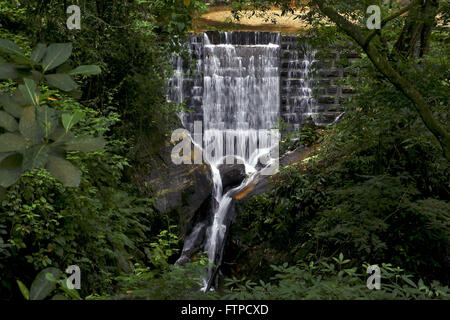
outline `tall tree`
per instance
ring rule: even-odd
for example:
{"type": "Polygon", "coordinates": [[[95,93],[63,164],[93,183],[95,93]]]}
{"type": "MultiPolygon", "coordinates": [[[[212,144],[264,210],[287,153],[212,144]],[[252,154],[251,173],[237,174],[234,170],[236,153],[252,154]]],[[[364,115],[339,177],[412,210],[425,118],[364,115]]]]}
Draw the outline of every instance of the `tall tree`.
{"type": "MultiPolygon", "coordinates": [[[[445,8],[449,9],[446,1],[432,0],[421,0],[401,1],[403,5],[398,6],[394,0],[394,10],[384,6],[381,0],[364,0],[360,1],[344,0],[305,0],[300,4],[298,9],[302,11],[299,18],[308,18],[317,22],[321,19],[327,18],[333,22],[362,48],[379,72],[412,102],[413,106],[428,129],[436,138],[440,144],[446,159],[450,159],[450,136],[448,131],[433,115],[431,106],[417,85],[411,82],[413,70],[408,69],[403,66],[416,62],[412,59],[421,58],[429,52],[431,33],[436,26],[438,15],[446,20],[445,8]],[[381,30],[369,30],[366,26],[365,14],[369,5],[378,5],[382,8],[384,13],[390,12],[381,22],[381,30]],[[404,19],[404,24],[395,41],[392,50],[387,50],[383,33],[387,26],[399,19],[404,19]]],[[[283,9],[283,13],[294,12],[290,7],[290,1],[276,0],[267,1],[261,0],[239,0],[240,6],[236,5],[237,11],[245,9],[249,10],[267,9],[269,3],[283,9]]]]}

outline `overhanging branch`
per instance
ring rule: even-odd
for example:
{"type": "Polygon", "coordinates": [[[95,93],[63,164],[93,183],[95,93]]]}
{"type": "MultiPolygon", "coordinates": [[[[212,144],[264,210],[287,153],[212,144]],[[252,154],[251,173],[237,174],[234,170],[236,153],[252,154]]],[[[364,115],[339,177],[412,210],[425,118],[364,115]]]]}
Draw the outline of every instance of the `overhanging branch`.
{"type": "Polygon", "coordinates": [[[399,10],[390,16],[382,20],[381,25],[381,29],[374,30],[374,31],[369,34],[364,44],[365,48],[373,38],[378,34],[380,34],[382,28],[388,24],[391,21],[395,19],[403,14],[407,12],[415,5],[421,0],[414,0],[407,6],[399,10]]]}

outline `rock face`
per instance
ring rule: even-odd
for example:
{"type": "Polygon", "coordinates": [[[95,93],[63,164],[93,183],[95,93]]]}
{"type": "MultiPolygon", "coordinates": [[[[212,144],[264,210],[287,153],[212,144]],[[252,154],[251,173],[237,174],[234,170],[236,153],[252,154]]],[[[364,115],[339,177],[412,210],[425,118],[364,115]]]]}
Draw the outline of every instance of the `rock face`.
{"type": "MultiPolygon", "coordinates": [[[[254,181],[245,188],[234,195],[236,213],[234,222],[231,226],[231,236],[227,244],[227,249],[224,258],[224,273],[228,276],[245,276],[251,279],[262,279],[271,273],[270,264],[276,265],[289,260],[289,255],[281,250],[278,250],[277,244],[259,240],[248,232],[249,228],[253,221],[249,221],[244,213],[245,207],[253,197],[260,195],[269,191],[275,186],[274,181],[280,177],[276,175],[274,176],[262,176],[256,177],[254,181]]],[[[315,147],[305,147],[285,154],[280,159],[280,166],[287,166],[301,163],[301,161],[310,156],[315,147]]]]}
{"type": "Polygon", "coordinates": [[[161,212],[168,213],[172,216],[178,216],[181,237],[184,238],[194,220],[199,219],[196,215],[203,214],[199,208],[209,205],[213,188],[213,184],[210,167],[206,164],[174,164],[171,158],[173,147],[178,143],[166,141],[164,145],[160,150],[157,155],[148,174],[141,175],[138,180],[139,186],[145,190],[152,189],[152,194],[156,199],[156,209],[161,212]]]}
{"type": "MultiPolygon", "coordinates": [[[[245,187],[244,189],[233,195],[233,198],[239,201],[244,201],[249,199],[253,197],[264,193],[269,191],[273,186],[272,179],[271,181],[272,176],[263,176],[259,175],[261,176],[256,177],[253,182],[245,187]]],[[[300,162],[309,156],[313,149],[314,148],[299,148],[299,149],[287,153],[280,158],[279,163],[280,167],[283,166],[288,166],[300,162]]]]}
{"type": "Polygon", "coordinates": [[[223,188],[224,190],[240,185],[245,178],[246,178],[245,165],[243,164],[223,164],[218,166],[220,173],[222,181],[223,188]]]}

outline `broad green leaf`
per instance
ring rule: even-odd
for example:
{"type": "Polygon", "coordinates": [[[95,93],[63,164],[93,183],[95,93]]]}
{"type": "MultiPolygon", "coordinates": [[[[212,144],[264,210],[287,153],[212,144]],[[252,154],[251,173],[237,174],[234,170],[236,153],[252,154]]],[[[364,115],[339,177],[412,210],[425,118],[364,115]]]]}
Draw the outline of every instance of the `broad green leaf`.
{"type": "Polygon", "coordinates": [[[28,68],[35,64],[31,59],[23,55],[21,55],[13,54],[11,57],[12,61],[16,66],[19,69],[30,69],[28,68]]]}
{"type": "Polygon", "coordinates": [[[24,83],[23,85],[19,85],[19,88],[23,95],[27,103],[36,106],[40,105],[39,104],[39,98],[36,92],[36,83],[31,79],[24,79],[24,83]]]}
{"type": "Polygon", "coordinates": [[[13,116],[4,111],[0,111],[0,126],[10,132],[12,132],[17,131],[19,127],[18,123],[13,116]]]}
{"type": "Polygon", "coordinates": [[[6,158],[9,156],[13,154],[13,152],[0,152],[0,163],[6,158]]]}
{"type": "Polygon", "coordinates": [[[45,44],[39,43],[36,47],[32,52],[30,57],[34,62],[39,63],[42,59],[46,51],[47,46],[45,44]]]}
{"type": "Polygon", "coordinates": [[[53,300],[68,300],[68,298],[61,294],[57,294],[55,295],[50,299],[53,300]]]}
{"type": "Polygon", "coordinates": [[[84,117],[84,113],[80,111],[78,111],[72,114],[66,113],[62,115],[62,121],[63,125],[67,132],[77,123],[84,117]]]}
{"type": "Polygon", "coordinates": [[[22,294],[26,300],[30,300],[30,293],[27,287],[19,280],[17,280],[17,283],[22,294]]]}
{"type": "Polygon", "coordinates": [[[45,131],[43,127],[38,123],[36,113],[36,108],[33,106],[24,108],[19,124],[19,129],[21,133],[26,139],[34,144],[36,143],[40,143],[45,136],[45,131]]]}
{"type": "Polygon", "coordinates": [[[46,105],[42,105],[37,111],[36,118],[38,123],[44,131],[45,133],[45,137],[49,138],[52,133],[57,129],[59,122],[59,112],[51,108],[46,105]]]}
{"type": "Polygon", "coordinates": [[[24,170],[30,170],[38,168],[45,168],[49,155],[49,147],[45,143],[40,145],[36,145],[31,148],[27,149],[24,153],[22,169],[24,170]]]}
{"type": "Polygon", "coordinates": [[[77,289],[69,289],[67,285],[67,278],[65,278],[61,283],[61,289],[73,299],[76,300],[82,300],[82,298],[81,298],[76,290],[77,289]]]}
{"type": "Polygon", "coordinates": [[[6,133],[1,135],[0,136],[0,152],[14,152],[24,150],[27,145],[27,142],[24,137],[21,136],[17,134],[10,133],[6,133]]]}
{"type": "Polygon", "coordinates": [[[48,280],[46,276],[47,273],[51,273],[55,278],[59,278],[61,273],[59,269],[52,267],[43,270],[37,275],[31,286],[30,291],[30,300],[42,300],[46,298],[56,287],[56,283],[48,280]]]}
{"type": "Polygon", "coordinates": [[[0,186],[6,188],[12,185],[17,182],[20,177],[22,173],[22,166],[21,168],[22,160],[22,155],[16,153],[4,159],[0,164],[0,186]]]}
{"type": "Polygon", "coordinates": [[[61,73],[57,74],[46,75],[45,78],[50,86],[67,92],[74,90],[77,86],[76,82],[67,74],[61,73]]]}
{"type": "Polygon", "coordinates": [[[18,77],[18,73],[14,65],[9,63],[1,63],[0,66],[0,80],[15,79],[18,77]]]}
{"type": "Polygon", "coordinates": [[[13,42],[9,40],[4,39],[0,39],[0,50],[4,52],[9,53],[15,54],[23,56],[24,55],[20,48],[13,42]]]}
{"type": "Polygon", "coordinates": [[[95,65],[83,65],[76,68],[69,72],[70,75],[97,75],[101,73],[101,68],[95,65]]]}
{"type": "Polygon", "coordinates": [[[106,143],[104,138],[102,137],[96,137],[86,136],[84,137],[79,137],[71,140],[65,143],[64,149],[67,151],[72,151],[91,152],[100,151],[104,148],[105,144],[106,143]]]}
{"type": "Polygon", "coordinates": [[[22,114],[23,110],[23,109],[22,105],[26,103],[20,91],[16,90],[12,97],[7,94],[4,94],[0,95],[0,106],[3,106],[4,110],[16,118],[20,118],[22,114]]]}
{"type": "Polygon", "coordinates": [[[52,282],[56,282],[55,283],[59,280],[51,273],[46,273],[46,279],[52,282]]]}
{"type": "Polygon", "coordinates": [[[59,43],[55,44],[52,44],[47,47],[46,53],[42,62],[44,71],[45,72],[57,67],[67,61],[70,56],[72,52],[72,43],[59,43]]]}
{"type": "Polygon", "coordinates": [[[58,142],[64,142],[74,138],[74,137],[73,133],[69,132],[65,132],[67,131],[63,128],[59,127],[51,134],[49,138],[53,141],[58,142]]]}
{"type": "Polygon", "coordinates": [[[79,170],[68,161],[62,158],[54,156],[50,156],[47,163],[46,168],[51,174],[54,177],[63,183],[66,187],[78,187],[80,183],[81,178],[81,174],[79,170]]]}

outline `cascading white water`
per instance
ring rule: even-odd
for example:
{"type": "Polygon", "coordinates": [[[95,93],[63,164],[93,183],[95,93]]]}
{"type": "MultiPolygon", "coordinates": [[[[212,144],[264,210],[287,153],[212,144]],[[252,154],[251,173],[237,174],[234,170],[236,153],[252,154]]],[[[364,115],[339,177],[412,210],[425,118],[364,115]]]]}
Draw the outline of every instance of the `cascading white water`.
{"type": "Polygon", "coordinates": [[[299,122],[304,123],[311,116],[315,122],[317,117],[316,102],[313,96],[311,80],[312,78],[313,66],[315,62],[316,50],[311,50],[308,44],[300,44],[300,51],[297,44],[295,44],[292,49],[288,44],[287,50],[289,53],[289,58],[287,62],[287,71],[285,88],[286,108],[289,113],[300,115],[301,119],[295,121],[294,126],[298,131],[299,122]],[[302,51],[302,56],[298,55],[302,51]]]}
{"type": "MultiPolygon", "coordinates": [[[[203,72],[201,77],[186,76],[183,72],[183,59],[177,59],[175,74],[170,84],[172,89],[169,95],[169,100],[182,102],[185,97],[197,97],[201,102],[201,113],[203,121],[203,146],[199,146],[203,151],[204,161],[210,164],[214,186],[213,195],[212,215],[208,221],[203,221],[194,226],[185,240],[182,254],[178,262],[186,261],[201,241],[203,251],[207,252],[210,263],[217,266],[221,265],[225,239],[230,223],[230,213],[234,199],[233,195],[246,187],[262,174],[262,170],[274,162],[274,157],[268,162],[260,160],[270,158],[268,154],[278,147],[278,138],[269,130],[275,127],[280,119],[280,50],[280,34],[276,33],[241,32],[220,32],[212,42],[206,32],[202,40],[202,52],[199,51],[198,38],[191,45],[191,51],[195,56],[197,73],[203,72]],[[225,160],[233,159],[244,165],[247,177],[240,185],[229,190],[224,190],[220,169],[225,160]]],[[[299,91],[288,90],[288,93],[299,98],[294,102],[308,107],[311,103],[311,90],[307,78],[310,67],[309,63],[314,60],[314,55],[305,57],[299,66],[298,56],[291,57],[292,69],[289,78],[293,77],[295,72],[303,81],[299,91]]],[[[214,268],[209,268],[203,283],[203,290],[210,286],[214,276],[214,268]]],[[[193,132],[193,119],[183,112],[180,116],[186,128],[193,132]]],[[[303,112],[312,112],[309,107],[303,112]]]]}
{"type": "MultiPolygon", "coordinates": [[[[279,59],[279,35],[273,39],[275,43],[261,44],[249,44],[242,41],[236,44],[232,44],[233,33],[225,33],[225,42],[213,45],[205,32],[204,47],[204,84],[203,107],[206,151],[205,155],[212,168],[214,187],[213,196],[217,204],[213,208],[214,216],[212,224],[207,230],[206,235],[205,247],[210,263],[220,266],[223,250],[223,246],[227,228],[227,215],[233,200],[230,195],[250,182],[255,174],[259,158],[270,151],[272,141],[270,135],[263,136],[257,135],[257,130],[264,129],[268,131],[274,127],[279,119],[280,104],[279,59]],[[246,172],[249,177],[241,185],[223,194],[222,182],[218,166],[222,164],[227,156],[233,156],[245,164],[246,172]],[[254,147],[259,141],[259,148],[254,147]]],[[[207,277],[204,282],[204,290],[212,276],[213,269],[209,268],[207,277]]]]}

